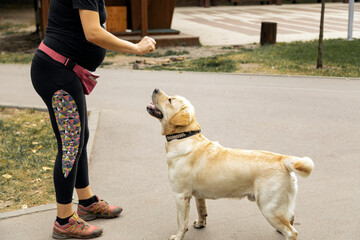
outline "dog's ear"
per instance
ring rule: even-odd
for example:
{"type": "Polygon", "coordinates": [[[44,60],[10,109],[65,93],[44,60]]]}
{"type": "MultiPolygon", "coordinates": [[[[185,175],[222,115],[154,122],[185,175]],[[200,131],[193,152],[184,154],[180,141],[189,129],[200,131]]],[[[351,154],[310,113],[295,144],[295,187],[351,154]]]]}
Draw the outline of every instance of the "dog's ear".
{"type": "Polygon", "coordinates": [[[169,123],[176,126],[186,126],[190,124],[191,120],[191,115],[189,110],[185,105],[184,108],[183,106],[179,112],[178,112],[173,116],[169,119],[169,123]]]}

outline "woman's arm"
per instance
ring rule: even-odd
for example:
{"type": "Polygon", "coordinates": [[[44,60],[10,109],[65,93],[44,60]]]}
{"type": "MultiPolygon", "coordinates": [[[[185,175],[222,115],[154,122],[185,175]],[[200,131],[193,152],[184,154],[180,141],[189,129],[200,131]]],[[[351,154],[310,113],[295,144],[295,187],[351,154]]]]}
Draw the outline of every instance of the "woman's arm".
{"type": "Polygon", "coordinates": [[[135,44],[128,41],[122,40],[118,38],[101,27],[100,24],[99,14],[95,11],[85,10],[79,9],[80,17],[85,36],[88,41],[106,49],[119,52],[136,54],[141,55],[154,51],[156,43],[154,39],[148,37],[144,37],[139,43],[135,44]]]}

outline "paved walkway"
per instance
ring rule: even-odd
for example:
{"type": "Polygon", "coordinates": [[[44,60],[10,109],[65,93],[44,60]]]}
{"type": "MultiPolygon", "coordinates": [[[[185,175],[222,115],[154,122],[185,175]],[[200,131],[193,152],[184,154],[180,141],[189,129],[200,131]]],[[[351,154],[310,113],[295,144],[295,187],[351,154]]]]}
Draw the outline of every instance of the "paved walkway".
{"type": "MultiPolygon", "coordinates": [[[[277,35],[277,42],[286,42],[300,40],[311,40],[318,39],[319,35],[320,14],[321,4],[284,4],[279,6],[275,5],[235,6],[222,6],[206,8],[192,7],[188,7],[176,8],[172,24],[172,28],[179,30],[184,33],[200,36],[200,42],[204,45],[230,45],[255,43],[259,43],[260,39],[260,34],[261,22],[265,21],[278,22],[277,35]]],[[[324,34],[324,38],[347,38],[348,20],[348,4],[338,3],[326,3],[324,34]]],[[[360,38],[360,3],[355,3],[353,38],[360,38]]]]}
{"type": "MultiPolygon", "coordinates": [[[[100,69],[101,82],[87,99],[89,108],[100,114],[91,157],[90,168],[91,183],[94,191],[111,203],[120,203],[125,210],[120,218],[109,220],[97,220],[93,223],[103,226],[105,231],[101,239],[138,240],[155,240],[166,239],[176,232],[176,216],[175,205],[167,178],[167,167],[165,162],[164,137],[160,135],[160,124],[146,113],[145,108],[155,87],[159,87],[170,94],[178,94],[187,97],[196,107],[198,120],[205,135],[209,138],[229,147],[267,150],[289,154],[311,156],[315,163],[315,172],[307,179],[299,178],[299,194],[297,202],[295,225],[298,231],[300,240],[319,239],[335,240],[356,239],[360,236],[360,207],[359,203],[360,195],[358,171],[360,167],[359,154],[359,137],[360,80],[351,80],[332,78],[292,77],[205,73],[154,72],[100,69]]],[[[278,41],[308,40],[318,38],[320,4],[296,5],[194,8],[176,8],[172,27],[193,35],[199,35],[203,45],[223,45],[259,42],[261,21],[278,21],[278,41]]],[[[282,239],[262,217],[255,204],[245,200],[208,201],[209,209],[208,228],[198,231],[190,227],[185,239],[189,240],[282,239]]],[[[55,212],[53,204],[40,209],[47,210],[9,218],[0,213],[0,239],[25,239],[34,240],[50,239],[55,212]]],[[[31,86],[28,65],[0,65],[0,105],[10,105],[40,107],[44,105],[31,86]]],[[[325,37],[347,37],[347,4],[337,3],[326,3],[325,37]]],[[[360,37],[359,15],[360,5],[356,2],[354,37],[360,37]]],[[[192,200],[190,223],[196,216],[196,211],[192,200]]],[[[92,137],[96,127],[92,126],[92,137]]]]}
{"type": "MultiPolygon", "coordinates": [[[[167,166],[165,160],[164,137],[160,135],[160,125],[157,120],[149,116],[145,109],[150,100],[153,89],[159,87],[168,93],[186,96],[195,106],[198,120],[205,136],[226,146],[235,148],[260,149],[289,154],[312,157],[315,163],[315,172],[307,179],[299,178],[299,192],[296,211],[295,226],[299,232],[299,240],[320,239],[334,240],[357,239],[360,234],[360,217],[359,139],[360,80],[328,78],[241,75],[236,74],[157,72],[100,69],[101,81],[87,100],[89,108],[101,111],[90,162],[91,185],[94,191],[111,203],[120,203],[124,210],[120,218],[109,220],[95,220],[94,224],[101,225],[105,231],[101,239],[112,240],[157,240],[166,239],[177,231],[175,204],[167,177],[167,166]]],[[[254,203],[244,199],[208,201],[208,226],[202,230],[196,230],[190,227],[185,240],[284,240],[264,219],[254,203]]],[[[56,210],[50,210],[0,220],[0,238],[6,240],[44,240],[50,238],[56,210]]],[[[5,103],[26,106],[44,106],[31,87],[28,65],[0,65],[0,105],[5,103]]],[[[195,205],[192,199],[190,225],[196,217],[195,205]]]]}

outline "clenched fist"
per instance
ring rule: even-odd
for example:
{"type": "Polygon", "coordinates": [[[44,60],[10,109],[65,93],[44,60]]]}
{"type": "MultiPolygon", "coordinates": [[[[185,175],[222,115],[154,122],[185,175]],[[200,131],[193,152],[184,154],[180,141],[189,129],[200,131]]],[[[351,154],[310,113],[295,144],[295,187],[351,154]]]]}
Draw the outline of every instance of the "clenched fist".
{"type": "Polygon", "coordinates": [[[137,48],[137,54],[139,55],[143,55],[149,52],[153,52],[155,49],[156,41],[152,38],[145,36],[140,42],[136,44],[137,48]]]}

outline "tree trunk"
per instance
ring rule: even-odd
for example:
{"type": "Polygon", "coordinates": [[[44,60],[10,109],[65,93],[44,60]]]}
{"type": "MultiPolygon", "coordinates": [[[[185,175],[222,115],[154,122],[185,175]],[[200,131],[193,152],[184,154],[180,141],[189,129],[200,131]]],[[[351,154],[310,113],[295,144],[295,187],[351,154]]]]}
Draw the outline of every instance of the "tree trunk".
{"type": "Polygon", "coordinates": [[[318,47],[318,54],[317,65],[317,69],[322,68],[323,68],[322,54],[323,52],[323,36],[324,22],[325,4],[325,0],[321,0],[321,11],[320,28],[319,40],[318,47]]]}

